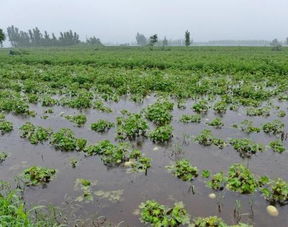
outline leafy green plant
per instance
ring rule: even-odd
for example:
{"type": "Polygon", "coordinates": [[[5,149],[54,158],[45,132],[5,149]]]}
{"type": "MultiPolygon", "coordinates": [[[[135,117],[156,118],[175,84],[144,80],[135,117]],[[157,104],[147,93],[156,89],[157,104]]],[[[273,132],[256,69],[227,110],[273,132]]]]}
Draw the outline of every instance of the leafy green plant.
{"type": "Polygon", "coordinates": [[[4,162],[8,156],[5,152],[0,152],[0,163],[4,162]]]}
{"type": "Polygon", "coordinates": [[[159,126],[162,126],[170,123],[172,119],[172,115],[171,112],[173,109],[173,103],[172,103],[168,101],[159,101],[155,103],[151,105],[150,105],[146,108],[145,113],[146,118],[154,123],[159,126]]]}
{"type": "Polygon", "coordinates": [[[42,106],[49,107],[55,105],[57,102],[57,100],[56,100],[51,97],[46,95],[47,96],[43,96],[42,99],[42,106]]]}
{"type": "Polygon", "coordinates": [[[197,113],[207,113],[209,108],[208,103],[206,100],[201,100],[197,103],[195,103],[192,107],[193,110],[197,113]]]}
{"type": "Polygon", "coordinates": [[[263,152],[264,150],[264,146],[260,144],[258,144],[254,142],[249,139],[245,138],[240,138],[238,139],[231,139],[229,142],[238,153],[239,151],[240,156],[243,158],[250,158],[252,155],[257,153],[258,152],[263,152]]]}
{"type": "Polygon", "coordinates": [[[118,117],[117,120],[117,139],[119,139],[123,140],[128,138],[129,139],[134,139],[139,136],[143,136],[145,135],[148,128],[149,128],[147,123],[140,114],[135,113],[135,114],[128,113],[127,116],[118,117]]]}
{"type": "Polygon", "coordinates": [[[284,133],[284,125],[285,127],[284,123],[279,120],[273,120],[273,121],[265,123],[266,124],[263,124],[262,128],[265,133],[273,134],[275,135],[279,134],[284,133]]]}
{"type": "Polygon", "coordinates": [[[46,168],[37,166],[33,166],[29,168],[28,168],[23,171],[23,179],[26,185],[30,186],[34,186],[36,185],[49,183],[53,178],[56,173],[56,170],[54,169],[46,168]]]}
{"type": "Polygon", "coordinates": [[[189,222],[189,216],[182,202],[175,203],[173,207],[171,208],[167,208],[166,206],[162,205],[157,202],[153,200],[148,200],[145,202],[141,203],[139,207],[140,209],[140,220],[146,224],[150,224],[151,226],[160,227],[169,226],[173,227],[181,225],[188,224],[189,222]]]}
{"type": "Polygon", "coordinates": [[[185,114],[181,116],[180,121],[180,122],[185,123],[200,123],[201,121],[201,115],[199,114],[189,115],[185,115],[185,114]]]}
{"type": "Polygon", "coordinates": [[[242,194],[249,194],[254,192],[257,190],[258,184],[254,176],[249,169],[242,165],[243,164],[236,164],[238,163],[234,164],[229,168],[226,187],[230,190],[241,193],[242,194]]]}
{"type": "Polygon", "coordinates": [[[173,127],[170,125],[166,125],[164,126],[160,126],[155,129],[151,131],[150,131],[148,135],[150,139],[154,142],[161,142],[159,143],[167,142],[172,138],[173,134],[173,127]]]}
{"type": "Polygon", "coordinates": [[[36,126],[34,125],[30,122],[26,122],[25,124],[20,127],[21,135],[21,137],[26,138],[30,141],[31,144],[38,144],[39,142],[41,143],[48,140],[50,135],[51,135],[52,131],[51,129],[47,129],[40,126],[36,126]]]}
{"type": "Polygon", "coordinates": [[[267,187],[265,187],[261,188],[261,192],[262,192],[266,200],[267,200],[273,203],[287,204],[288,202],[288,182],[287,182],[280,178],[275,179],[277,180],[273,180],[268,183],[267,187]]]}
{"type": "Polygon", "coordinates": [[[65,116],[66,119],[76,124],[77,124],[78,127],[80,127],[84,125],[86,123],[87,119],[86,115],[82,114],[78,114],[80,115],[69,115],[65,116]]]}
{"type": "Polygon", "coordinates": [[[114,123],[104,120],[101,119],[96,122],[91,124],[91,129],[94,131],[99,132],[103,132],[107,131],[113,127],[114,127],[114,123]]]}
{"type": "Polygon", "coordinates": [[[268,107],[264,107],[258,108],[254,107],[250,107],[246,109],[246,114],[249,116],[269,116],[270,114],[270,108],[268,107]]]}
{"type": "Polygon", "coordinates": [[[254,133],[252,132],[258,133],[262,130],[261,129],[253,126],[253,122],[248,120],[243,120],[245,121],[240,122],[239,126],[236,127],[239,127],[241,130],[242,131],[246,133],[254,133]]]}
{"type": "Polygon", "coordinates": [[[85,147],[87,142],[88,141],[82,138],[76,138],[74,135],[72,130],[67,128],[62,128],[57,132],[52,134],[51,139],[51,144],[52,144],[56,147],[54,148],[64,151],[83,150],[85,147]]]}
{"type": "Polygon", "coordinates": [[[216,113],[221,114],[227,113],[226,112],[228,108],[227,103],[223,101],[218,101],[220,102],[215,103],[213,107],[213,109],[216,113]]]}
{"type": "Polygon", "coordinates": [[[217,138],[215,138],[212,134],[210,130],[204,129],[204,131],[203,129],[199,135],[195,137],[194,141],[198,142],[200,144],[205,146],[209,146],[213,144],[221,149],[223,149],[226,145],[225,141],[221,139],[217,138]]]}
{"type": "Polygon", "coordinates": [[[284,145],[280,140],[276,140],[271,142],[270,143],[269,145],[274,152],[282,153],[283,152],[286,150],[284,145]]]}
{"type": "Polygon", "coordinates": [[[209,216],[211,217],[206,217],[204,218],[198,217],[194,219],[193,218],[193,222],[192,226],[195,227],[228,227],[228,225],[224,223],[224,221],[220,218],[216,216],[209,216]]]}
{"type": "Polygon", "coordinates": [[[282,118],[286,116],[286,112],[282,110],[280,110],[277,114],[277,116],[282,118]]]}
{"type": "Polygon", "coordinates": [[[220,118],[216,118],[206,124],[210,125],[208,126],[212,126],[219,129],[223,127],[224,125],[224,124],[220,118]]]}
{"type": "Polygon", "coordinates": [[[167,166],[168,170],[171,171],[172,174],[178,178],[179,178],[184,181],[191,181],[198,176],[198,168],[191,165],[188,160],[183,159],[181,160],[176,161],[176,163],[170,166],[167,166]]]}
{"type": "Polygon", "coordinates": [[[217,173],[211,177],[211,180],[207,182],[207,185],[214,190],[219,191],[224,189],[227,181],[227,177],[225,176],[223,172],[218,172],[220,173],[217,173]]]}
{"type": "Polygon", "coordinates": [[[13,129],[13,124],[11,122],[4,120],[0,120],[0,131],[2,135],[3,135],[12,131],[13,129]]]}
{"type": "Polygon", "coordinates": [[[102,112],[110,113],[113,112],[112,109],[104,105],[105,104],[101,101],[100,100],[96,101],[93,105],[93,108],[98,110],[102,112]]]}

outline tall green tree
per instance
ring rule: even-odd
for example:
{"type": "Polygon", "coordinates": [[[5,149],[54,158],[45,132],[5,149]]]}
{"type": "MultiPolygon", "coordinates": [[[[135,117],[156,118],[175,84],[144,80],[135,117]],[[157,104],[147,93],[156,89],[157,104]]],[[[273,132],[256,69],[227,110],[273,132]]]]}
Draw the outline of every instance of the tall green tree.
{"type": "Polygon", "coordinates": [[[189,33],[188,29],[185,33],[185,46],[187,47],[191,45],[190,31],[189,33]]]}
{"type": "Polygon", "coordinates": [[[0,46],[3,47],[3,42],[5,41],[6,37],[3,30],[1,28],[0,30],[0,46]]]}
{"type": "Polygon", "coordinates": [[[156,34],[152,35],[149,39],[149,45],[153,47],[158,41],[158,36],[159,35],[156,34]]]}
{"type": "Polygon", "coordinates": [[[274,41],[273,39],[270,45],[272,46],[272,50],[275,51],[281,51],[282,50],[282,46],[280,42],[279,43],[278,39],[274,39],[274,41]]]}

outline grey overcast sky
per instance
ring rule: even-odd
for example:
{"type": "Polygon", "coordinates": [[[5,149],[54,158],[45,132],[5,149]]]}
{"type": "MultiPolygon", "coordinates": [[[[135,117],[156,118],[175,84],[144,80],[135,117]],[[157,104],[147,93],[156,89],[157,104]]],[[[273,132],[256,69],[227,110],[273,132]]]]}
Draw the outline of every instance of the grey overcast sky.
{"type": "Polygon", "coordinates": [[[188,29],[195,41],[219,40],[228,39],[240,40],[247,39],[264,39],[269,40],[276,38],[283,40],[288,36],[288,0],[141,0],[31,0],[0,0],[0,28],[6,28],[11,25],[14,25],[25,31],[35,26],[39,27],[41,31],[46,30],[50,33],[54,32],[58,35],[60,31],[65,31],[71,29],[79,33],[82,40],[89,36],[95,35],[105,42],[130,42],[135,40],[135,35],[138,31],[148,36],[155,33],[161,38],[165,36],[169,39],[175,39],[182,38],[184,32],[188,29]]]}

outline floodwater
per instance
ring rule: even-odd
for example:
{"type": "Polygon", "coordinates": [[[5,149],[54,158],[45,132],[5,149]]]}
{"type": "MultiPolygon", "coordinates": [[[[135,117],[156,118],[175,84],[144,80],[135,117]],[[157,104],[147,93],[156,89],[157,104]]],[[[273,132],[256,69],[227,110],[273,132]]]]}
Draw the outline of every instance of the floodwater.
{"type": "MultiPolygon", "coordinates": [[[[117,103],[105,103],[113,109],[113,113],[102,113],[96,110],[84,111],[88,120],[84,127],[78,127],[61,116],[61,113],[70,114],[79,114],[78,110],[65,108],[57,106],[53,107],[54,112],[46,119],[40,118],[46,108],[34,105],[30,108],[38,113],[35,118],[30,117],[26,118],[9,114],[6,119],[13,122],[14,130],[9,134],[0,137],[0,151],[8,152],[9,156],[0,166],[0,180],[15,182],[14,177],[18,175],[26,168],[33,165],[58,169],[55,179],[44,187],[30,187],[25,189],[24,197],[29,205],[50,204],[61,207],[70,220],[70,224],[77,223],[76,219],[88,220],[84,225],[88,226],[89,220],[103,215],[112,225],[127,226],[143,226],[135,212],[141,202],[152,199],[171,207],[176,201],[183,201],[191,217],[203,217],[215,215],[223,218],[226,223],[231,224],[237,223],[233,212],[236,205],[236,200],[240,201],[240,214],[241,222],[249,223],[255,226],[272,226],[283,227],[288,225],[288,206],[277,207],[280,213],[278,217],[271,217],[266,212],[266,206],[270,204],[257,192],[252,195],[244,195],[226,190],[221,195],[217,194],[218,198],[223,196],[221,200],[211,199],[207,196],[213,191],[207,187],[204,179],[200,176],[193,181],[194,193],[190,191],[191,183],[184,182],[170,174],[165,167],[180,158],[186,158],[200,170],[207,169],[214,173],[227,170],[232,163],[241,163],[248,166],[257,175],[266,175],[272,178],[280,177],[288,181],[288,151],[281,154],[272,152],[268,147],[265,152],[254,155],[249,160],[241,158],[237,152],[229,145],[222,150],[214,146],[206,147],[193,142],[193,136],[197,135],[205,128],[212,130],[214,135],[223,139],[247,137],[265,145],[276,138],[262,132],[248,135],[231,126],[240,122],[245,119],[252,119],[256,127],[275,118],[277,111],[273,110],[270,117],[247,117],[243,108],[238,111],[228,111],[222,118],[225,125],[222,129],[215,129],[207,125],[206,122],[216,117],[211,109],[203,118],[201,124],[184,124],[178,121],[182,114],[194,114],[191,109],[192,101],[188,101],[184,110],[180,110],[175,106],[173,113],[174,138],[167,144],[161,145],[155,144],[147,139],[140,139],[131,142],[132,146],[139,149],[152,159],[152,166],[148,171],[147,177],[144,173],[128,173],[124,167],[107,168],[102,162],[99,156],[86,157],[80,152],[63,152],[55,150],[48,142],[37,145],[31,145],[26,139],[20,138],[19,126],[30,120],[33,124],[51,128],[55,131],[61,128],[71,128],[77,137],[86,138],[90,144],[94,144],[103,139],[108,139],[116,143],[115,139],[115,128],[104,134],[96,133],[90,129],[90,124],[100,119],[114,121],[122,109],[126,109],[132,112],[138,112],[146,106],[156,100],[153,96],[144,100],[143,104],[137,104],[124,98],[117,103]],[[83,178],[98,182],[92,187],[92,191],[121,191],[120,200],[112,200],[94,195],[94,200],[89,202],[75,202],[76,198],[81,195],[81,191],[75,191],[74,186],[76,178],[83,178]],[[80,160],[76,168],[72,168],[70,164],[71,157],[80,160]],[[157,146],[158,152],[152,149],[157,146]],[[221,201],[220,211],[218,205],[221,201]]],[[[287,110],[287,104],[281,103],[281,109],[287,110]]],[[[287,123],[287,116],[281,120],[287,123]]],[[[285,145],[287,149],[287,141],[283,141],[285,145]]]]}

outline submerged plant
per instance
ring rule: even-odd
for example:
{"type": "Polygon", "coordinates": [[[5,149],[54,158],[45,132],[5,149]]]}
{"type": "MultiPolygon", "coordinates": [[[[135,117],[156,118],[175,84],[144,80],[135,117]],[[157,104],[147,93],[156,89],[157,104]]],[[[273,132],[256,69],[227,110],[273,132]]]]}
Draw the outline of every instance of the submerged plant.
{"type": "Polygon", "coordinates": [[[5,152],[0,152],[0,164],[5,161],[8,156],[5,152]]]}
{"type": "Polygon", "coordinates": [[[193,110],[197,113],[207,113],[209,108],[208,103],[206,100],[201,100],[197,103],[195,103],[192,107],[193,110]]]}
{"type": "Polygon", "coordinates": [[[214,145],[221,149],[223,149],[226,145],[225,141],[221,139],[217,138],[215,138],[212,134],[210,130],[204,129],[204,131],[203,129],[199,135],[195,137],[194,141],[198,142],[200,144],[205,146],[209,146],[213,144],[214,145]]]}
{"type": "Polygon", "coordinates": [[[208,126],[212,126],[219,129],[223,127],[224,125],[224,124],[220,118],[216,118],[206,124],[210,125],[208,126]]]}
{"type": "Polygon", "coordinates": [[[195,227],[228,227],[228,225],[224,223],[224,221],[220,218],[216,216],[209,216],[211,217],[206,217],[204,218],[198,217],[193,220],[193,222],[192,226],[195,227]]]}
{"type": "Polygon", "coordinates": [[[76,138],[72,130],[67,128],[62,128],[57,132],[52,134],[51,139],[51,144],[52,144],[56,147],[54,148],[64,151],[82,150],[85,148],[87,141],[86,139],[80,138],[76,138]]]}
{"type": "Polygon", "coordinates": [[[270,122],[264,124],[263,127],[262,126],[264,132],[267,133],[276,135],[284,133],[284,125],[285,127],[284,123],[279,120],[274,120],[270,122]]]}
{"type": "Polygon", "coordinates": [[[12,131],[13,129],[13,124],[11,122],[4,120],[0,120],[0,131],[2,135],[3,135],[12,131]]]}
{"type": "Polygon", "coordinates": [[[229,141],[230,143],[236,151],[238,151],[241,157],[244,158],[246,157],[249,158],[254,154],[255,154],[258,152],[263,152],[264,150],[264,146],[260,144],[258,144],[246,138],[241,138],[239,139],[232,139],[229,141]]]}
{"type": "Polygon", "coordinates": [[[47,168],[36,166],[31,166],[33,167],[28,168],[23,171],[23,179],[26,185],[30,186],[34,186],[40,184],[45,184],[50,182],[56,173],[56,170],[54,169],[47,168]]]}
{"type": "Polygon", "coordinates": [[[51,129],[47,129],[40,126],[36,126],[34,125],[30,122],[26,122],[25,124],[20,127],[21,135],[21,137],[25,138],[29,140],[31,144],[38,144],[39,142],[41,143],[48,140],[51,134],[52,134],[52,130],[51,129]]]}
{"type": "Polygon", "coordinates": [[[258,133],[262,130],[261,129],[253,126],[253,122],[248,120],[243,120],[245,121],[240,122],[239,126],[236,125],[237,128],[238,126],[241,130],[242,131],[246,133],[254,133],[252,132],[258,133]]]}
{"type": "Polygon", "coordinates": [[[273,180],[268,183],[267,187],[263,187],[261,190],[266,200],[267,200],[273,203],[287,204],[288,202],[288,182],[287,182],[280,178],[275,179],[277,180],[273,180]]]}
{"type": "Polygon", "coordinates": [[[185,115],[185,114],[181,116],[180,121],[180,122],[185,123],[200,123],[201,121],[201,115],[199,114],[189,115],[185,115]]]}
{"type": "Polygon", "coordinates": [[[147,122],[142,117],[140,114],[134,114],[128,113],[127,116],[118,117],[117,120],[117,139],[125,140],[126,139],[134,139],[139,136],[143,136],[145,135],[148,128],[149,128],[147,122]]]}
{"type": "Polygon", "coordinates": [[[80,115],[69,115],[65,116],[66,119],[74,123],[79,127],[84,125],[86,123],[87,119],[86,115],[82,114],[78,114],[80,115]]]}
{"type": "Polygon", "coordinates": [[[167,167],[169,171],[171,171],[172,174],[178,178],[184,181],[191,181],[196,177],[198,176],[198,168],[191,165],[188,160],[183,159],[182,160],[178,160],[175,164],[167,167]]]}
{"type": "Polygon", "coordinates": [[[223,172],[218,172],[220,173],[217,173],[211,177],[211,180],[207,182],[207,185],[214,190],[219,191],[224,189],[227,181],[227,177],[225,176],[223,172]]]}
{"type": "Polygon", "coordinates": [[[173,103],[172,103],[168,101],[159,101],[151,105],[149,105],[145,111],[145,114],[146,118],[154,123],[159,126],[162,126],[170,123],[172,119],[173,115],[172,117],[171,111],[173,110],[173,103]]]}
{"type": "Polygon", "coordinates": [[[270,142],[269,147],[270,145],[270,147],[274,152],[281,153],[285,151],[286,150],[284,145],[280,140],[277,140],[270,142]]]}
{"type": "Polygon", "coordinates": [[[189,216],[182,202],[176,202],[172,208],[167,208],[166,206],[162,205],[157,202],[153,200],[148,200],[145,202],[141,203],[139,207],[140,209],[140,220],[146,224],[150,224],[151,226],[158,227],[163,227],[167,226],[172,227],[183,225],[189,223],[189,216]]]}
{"type": "Polygon", "coordinates": [[[254,107],[250,107],[246,110],[246,114],[249,116],[269,116],[270,114],[270,108],[268,107],[264,107],[258,108],[254,107]]]}
{"type": "Polygon", "coordinates": [[[149,138],[154,142],[161,142],[159,143],[168,142],[173,136],[173,127],[170,125],[166,125],[164,126],[160,126],[153,130],[149,132],[149,138]]]}
{"type": "Polygon", "coordinates": [[[113,127],[114,127],[114,123],[104,120],[101,119],[96,122],[91,124],[91,128],[92,130],[98,132],[102,132],[100,133],[107,131],[113,127]]]}
{"type": "Polygon", "coordinates": [[[241,164],[234,164],[229,168],[227,180],[227,185],[226,187],[230,190],[241,193],[242,194],[249,194],[255,192],[258,186],[258,184],[254,176],[249,169],[244,166],[241,164]]]}

